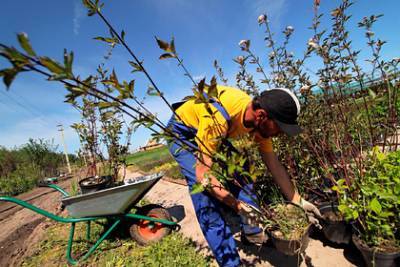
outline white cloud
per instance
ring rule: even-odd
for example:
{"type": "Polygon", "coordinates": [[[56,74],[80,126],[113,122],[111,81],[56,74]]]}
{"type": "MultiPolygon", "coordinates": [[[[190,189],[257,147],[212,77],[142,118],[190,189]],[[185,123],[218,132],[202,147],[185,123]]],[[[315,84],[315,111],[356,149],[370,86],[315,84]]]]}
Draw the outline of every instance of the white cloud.
{"type": "Polygon", "coordinates": [[[85,16],[85,10],[80,1],[74,1],[74,5],[73,24],[73,31],[75,35],[77,35],[79,34],[80,24],[82,20],[85,16]]]}

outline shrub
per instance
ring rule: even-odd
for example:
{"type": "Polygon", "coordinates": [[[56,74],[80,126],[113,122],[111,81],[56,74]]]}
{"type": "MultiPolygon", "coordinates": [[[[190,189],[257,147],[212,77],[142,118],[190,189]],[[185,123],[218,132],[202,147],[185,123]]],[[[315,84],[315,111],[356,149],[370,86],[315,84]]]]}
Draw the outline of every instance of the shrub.
{"type": "Polygon", "coordinates": [[[361,239],[365,241],[368,246],[389,251],[394,248],[400,249],[400,218],[398,213],[400,206],[400,150],[386,154],[382,153],[377,147],[368,154],[368,164],[366,169],[358,175],[356,182],[347,187],[344,180],[339,180],[338,185],[333,188],[339,193],[339,210],[344,214],[346,219],[350,221],[356,221],[356,227],[358,228],[361,239]]]}

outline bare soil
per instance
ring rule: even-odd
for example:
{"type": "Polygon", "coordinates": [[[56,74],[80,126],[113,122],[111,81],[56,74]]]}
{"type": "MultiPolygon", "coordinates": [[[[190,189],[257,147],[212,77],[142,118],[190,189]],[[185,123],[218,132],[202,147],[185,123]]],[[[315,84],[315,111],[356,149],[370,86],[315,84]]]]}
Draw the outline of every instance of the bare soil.
{"type": "MultiPolygon", "coordinates": [[[[45,230],[52,222],[44,217],[34,212],[6,202],[0,202],[0,222],[1,226],[0,237],[0,266],[19,266],[22,259],[31,253],[33,245],[37,243],[45,233],[45,230]]],[[[30,203],[38,207],[56,214],[60,213],[59,205],[61,194],[49,188],[35,188],[35,189],[27,193],[17,196],[17,198],[28,201],[30,203]]],[[[68,188],[71,180],[66,180],[58,184],[63,188],[68,188]]]]}

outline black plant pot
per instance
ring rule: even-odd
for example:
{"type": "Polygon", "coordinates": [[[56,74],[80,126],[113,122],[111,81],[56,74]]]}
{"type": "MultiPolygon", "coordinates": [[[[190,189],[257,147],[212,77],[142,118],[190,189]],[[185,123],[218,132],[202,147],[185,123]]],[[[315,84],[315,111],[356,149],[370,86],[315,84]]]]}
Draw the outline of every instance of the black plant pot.
{"type": "Polygon", "coordinates": [[[331,220],[327,215],[331,212],[334,216],[338,211],[337,204],[328,202],[326,202],[319,205],[319,209],[321,213],[324,218],[321,222],[323,232],[325,237],[330,241],[339,244],[349,244],[351,239],[352,232],[351,225],[347,223],[343,220],[331,220]]]}
{"type": "Polygon", "coordinates": [[[82,194],[92,193],[97,191],[102,190],[110,186],[112,181],[112,177],[110,176],[104,176],[96,177],[92,176],[82,179],[79,183],[79,184],[82,194]]]}
{"type": "Polygon", "coordinates": [[[377,252],[373,249],[369,247],[360,240],[357,235],[353,234],[352,238],[353,242],[357,248],[361,253],[367,266],[368,267],[376,266],[379,267],[393,267],[400,266],[400,250],[399,252],[391,253],[377,252]]]}
{"type": "Polygon", "coordinates": [[[270,233],[271,239],[273,244],[277,250],[287,255],[291,256],[299,254],[304,252],[308,245],[309,241],[309,234],[311,227],[309,226],[300,239],[296,240],[289,240],[281,238],[275,235],[273,230],[270,233]]]}

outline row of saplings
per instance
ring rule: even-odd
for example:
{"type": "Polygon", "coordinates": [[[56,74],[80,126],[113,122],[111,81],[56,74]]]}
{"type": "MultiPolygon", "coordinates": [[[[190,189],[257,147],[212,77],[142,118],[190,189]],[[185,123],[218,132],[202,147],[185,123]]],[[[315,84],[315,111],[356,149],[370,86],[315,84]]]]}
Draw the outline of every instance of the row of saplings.
{"type": "MultiPolygon", "coordinates": [[[[368,160],[362,176],[356,177],[350,185],[343,179],[338,179],[336,183],[331,189],[335,194],[331,201],[322,201],[314,198],[314,202],[318,204],[322,217],[321,221],[323,235],[331,242],[347,246],[352,242],[361,253],[367,266],[380,266],[389,267],[400,266],[400,151],[381,153],[377,147],[368,156],[368,160]]],[[[287,255],[299,255],[304,252],[308,244],[311,227],[304,212],[299,208],[291,204],[269,205],[272,212],[272,221],[268,221],[269,226],[267,228],[276,249],[287,255]]]]}

